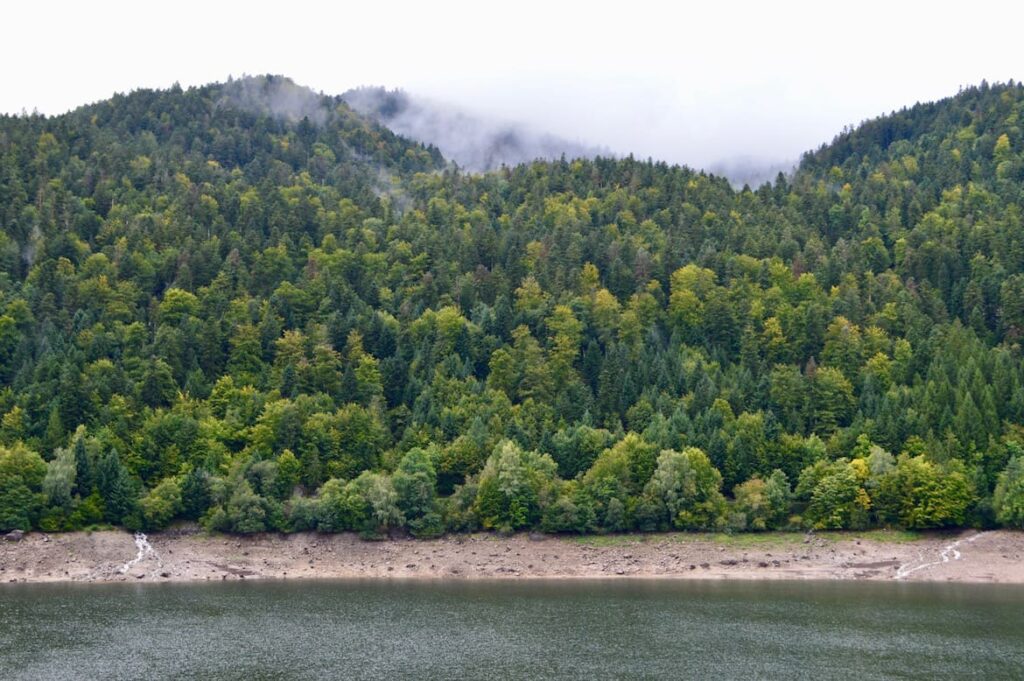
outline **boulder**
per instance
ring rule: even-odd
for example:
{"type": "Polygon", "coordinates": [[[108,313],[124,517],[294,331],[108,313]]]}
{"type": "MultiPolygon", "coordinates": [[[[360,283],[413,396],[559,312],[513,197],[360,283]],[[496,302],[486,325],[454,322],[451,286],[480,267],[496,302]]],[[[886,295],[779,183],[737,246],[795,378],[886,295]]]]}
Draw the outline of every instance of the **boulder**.
{"type": "Polygon", "coordinates": [[[19,541],[23,538],[25,533],[19,529],[15,529],[4,535],[4,540],[15,542],[19,541]]]}

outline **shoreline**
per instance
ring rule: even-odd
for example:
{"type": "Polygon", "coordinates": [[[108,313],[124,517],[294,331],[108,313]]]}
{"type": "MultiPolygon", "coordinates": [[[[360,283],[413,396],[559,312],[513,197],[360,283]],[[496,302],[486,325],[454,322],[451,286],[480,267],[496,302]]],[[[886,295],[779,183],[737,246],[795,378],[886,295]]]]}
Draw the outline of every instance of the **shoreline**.
{"type": "Polygon", "coordinates": [[[365,541],[352,534],[268,534],[251,536],[207,535],[196,530],[180,529],[155,534],[139,541],[126,531],[110,530],[59,534],[29,533],[17,542],[0,541],[0,583],[198,582],[255,579],[309,579],[356,578],[406,580],[620,579],[847,580],[1024,584],[1024,532],[1005,530],[912,534],[888,531],[811,533],[715,534],[676,533],[592,536],[500,535],[485,533],[448,536],[433,540],[397,539],[365,541]]]}

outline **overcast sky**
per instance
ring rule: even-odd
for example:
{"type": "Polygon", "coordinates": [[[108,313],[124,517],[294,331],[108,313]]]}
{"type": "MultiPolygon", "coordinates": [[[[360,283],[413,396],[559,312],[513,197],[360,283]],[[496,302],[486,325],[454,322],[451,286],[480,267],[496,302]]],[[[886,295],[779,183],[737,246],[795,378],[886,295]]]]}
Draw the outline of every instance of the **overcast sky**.
{"type": "Polygon", "coordinates": [[[933,2],[701,2],[689,9],[682,2],[631,0],[612,3],[518,0],[514,2],[405,2],[319,3],[197,2],[150,3],[136,2],[17,2],[3,9],[4,32],[0,44],[0,111],[57,113],[134,88],[200,84],[242,74],[277,73],[333,95],[360,84],[399,87],[479,113],[516,121],[575,140],[698,167],[745,155],[763,161],[783,161],[831,139],[843,126],[919,101],[954,94],[961,85],[1024,78],[1024,2],[933,2]]]}

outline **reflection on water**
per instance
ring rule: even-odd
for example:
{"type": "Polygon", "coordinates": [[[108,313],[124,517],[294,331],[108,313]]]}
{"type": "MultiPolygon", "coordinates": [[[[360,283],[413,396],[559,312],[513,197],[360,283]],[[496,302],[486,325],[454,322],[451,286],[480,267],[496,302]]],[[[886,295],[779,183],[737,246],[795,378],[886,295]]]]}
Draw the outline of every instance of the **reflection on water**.
{"type": "Polygon", "coordinates": [[[1024,589],[1017,587],[882,583],[611,581],[447,582],[328,581],[318,582],[236,582],[224,584],[10,585],[0,586],[0,676],[13,679],[264,678],[631,678],[934,678],[960,676],[989,679],[1024,678],[1024,589]]]}

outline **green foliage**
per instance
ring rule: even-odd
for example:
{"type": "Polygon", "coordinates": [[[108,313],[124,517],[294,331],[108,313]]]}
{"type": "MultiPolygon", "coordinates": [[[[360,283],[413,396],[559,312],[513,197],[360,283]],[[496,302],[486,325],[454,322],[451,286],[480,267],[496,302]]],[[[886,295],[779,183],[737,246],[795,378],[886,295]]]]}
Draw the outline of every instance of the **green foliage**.
{"type": "Polygon", "coordinates": [[[398,505],[399,498],[390,477],[382,474],[365,471],[354,480],[346,482],[336,479],[329,480],[321,489],[319,497],[318,528],[323,531],[335,532],[347,530],[356,531],[366,538],[379,538],[393,528],[400,527],[404,520],[398,505]]]}
{"type": "Polygon", "coordinates": [[[302,470],[302,465],[291,450],[285,449],[276,460],[276,471],[273,494],[276,498],[281,499],[289,497],[300,483],[302,470]]]}
{"type": "Polygon", "coordinates": [[[319,509],[319,501],[314,498],[299,496],[294,496],[287,503],[286,513],[288,522],[287,529],[291,531],[311,531],[317,528],[319,509]]]}
{"type": "Polygon", "coordinates": [[[482,528],[579,532],[728,525],[753,530],[785,526],[791,511],[821,528],[1021,523],[1014,491],[1024,415],[1024,255],[1020,206],[1024,204],[1024,87],[1016,83],[968,88],[948,99],[869,121],[804,157],[794,176],[737,191],[720,177],[634,158],[538,162],[478,175],[450,171],[436,149],[415,144],[354,113],[338,98],[312,94],[283,78],[266,76],[183,90],[140,90],[58,116],[0,116],[0,502],[0,527],[71,529],[99,522],[156,527],[181,516],[230,533],[307,528],[379,535],[402,527],[418,537],[482,528]],[[281,95],[304,104],[299,118],[280,108],[281,95]],[[791,509],[788,481],[798,482],[791,509]]]}
{"type": "Polygon", "coordinates": [[[74,490],[80,497],[86,497],[90,495],[94,487],[94,467],[92,454],[87,450],[83,428],[75,437],[73,448],[75,468],[74,483],[74,490]]]}
{"type": "Polygon", "coordinates": [[[136,512],[138,493],[138,484],[130,475],[115,449],[109,449],[98,461],[96,474],[97,488],[104,503],[104,519],[110,524],[120,524],[126,521],[131,513],[136,512]]]}
{"type": "Polygon", "coordinates": [[[104,502],[98,491],[94,489],[92,493],[86,498],[80,498],[71,516],[68,521],[68,529],[75,529],[86,528],[102,523],[104,516],[104,502]]]}
{"type": "Polygon", "coordinates": [[[437,536],[443,532],[443,525],[437,501],[437,476],[432,463],[433,456],[430,452],[415,447],[404,455],[392,478],[394,488],[397,495],[396,503],[411,533],[418,537],[428,537],[437,536]]]}
{"type": "Polygon", "coordinates": [[[58,449],[54,457],[47,465],[47,470],[42,487],[49,506],[59,508],[65,511],[69,511],[72,504],[72,493],[75,487],[75,480],[77,472],[75,453],[72,449],[58,449]]]}
{"type": "Polygon", "coordinates": [[[591,482],[591,486],[597,485],[602,480],[615,482],[627,494],[638,494],[650,478],[657,464],[657,447],[634,433],[627,433],[625,437],[600,454],[586,476],[591,482]]]}
{"type": "Polygon", "coordinates": [[[555,494],[557,464],[548,456],[532,452],[525,452],[513,442],[506,440],[497,446],[480,473],[474,509],[484,528],[509,531],[531,527],[538,524],[547,505],[555,494]]]}
{"type": "Polygon", "coordinates": [[[889,498],[897,500],[898,508],[897,516],[900,526],[910,529],[964,525],[968,510],[975,501],[974,489],[961,462],[955,461],[941,467],[931,462],[924,456],[909,456],[905,454],[899,457],[895,470],[887,474],[881,486],[889,488],[889,498]]]}
{"type": "Polygon", "coordinates": [[[559,475],[566,479],[571,479],[587,471],[593,464],[599,454],[613,442],[613,436],[609,431],[581,424],[571,428],[559,430],[552,435],[551,442],[551,455],[558,465],[559,475]]]}
{"type": "Polygon", "coordinates": [[[28,530],[37,522],[47,497],[42,491],[43,483],[47,473],[47,465],[39,455],[22,445],[16,445],[10,448],[0,448],[0,531],[7,531],[15,529],[28,530]]]}
{"type": "Polygon", "coordinates": [[[995,490],[993,502],[997,521],[1004,525],[1019,528],[1024,527],[1024,458],[1014,457],[1008,464],[1004,472],[1000,474],[995,490]]]}
{"type": "Polygon", "coordinates": [[[235,475],[215,491],[214,496],[220,500],[218,504],[212,507],[204,518],[204,524],[211,530],[240,534],[253,534],[275,529],[281,529],[284,525],[282,510],[267,499],[255,493],[247,478],[235,475]]]}
{"type": "Polygon", "coordinates": [[[832,462],[820,461],[808,468],[801,474],[796,491],[797,496],[810,500],[803,517],[816,529],[862,529],[868,525],[871,499],[863,485],[867,477],[867,466],[861,458],[852,462],[844,457],[832,462]]]}
{"type": "Polygon", "coordinates": [[[185,475],[181,485],[181,512],[183,517],[193,520],[199,520],[207,511],[211,502],[210,477],[203,469],[193,468],[185,475]]]}
{"type": "Polygon", "coordinates": [[[722,476],[712,464],[705,453],[698,448],[690,447],[681,452],[673,450],[663,450],[658,457],[656,469],[644,489],[645,500],[651,509],[648,517],[656,523],[658,528],[665,529],[670,528],[692,530],[702,530],[720,528],[724,525],[726,502],[721,492],[722,476]]]}
{"type": "Polygon", "coordinates": [[[734,490],[734,513],[738,515],[736,528],[743,530],[775,530],[784,526],[791,506],[791,488],[786,474],[777,468],[766,481],[756,477],[737,486],[734,490]]]}
{"type": "Polygon", "coordinates": [[[582,491],[577,480],[565,484],[552,503],[545,508],[540,525],[542,531],[550,533],[584,533],[594,531],[597,527],[596,516],[591,498],[582,491]]]}
{"type": "Polygon", "coordinates": [[[176,477],[163,478],[156,486],[140,499],[140,505],[146,529],[155,530],[164,528],[179,514],[183,511],[182,494],[182,481],[176,477]]]}
{"type": "Polygon", "coordinates": [[[365,523],[365,517],[361,514],[362,508],[353,503],[351,496],[347,493],[345,481],[331,478],[319,490],[317,509],[317,526],[321,531],[332,532],[338,532],[350,529],[358,524],[365,523]]]}

